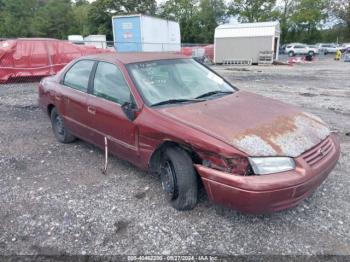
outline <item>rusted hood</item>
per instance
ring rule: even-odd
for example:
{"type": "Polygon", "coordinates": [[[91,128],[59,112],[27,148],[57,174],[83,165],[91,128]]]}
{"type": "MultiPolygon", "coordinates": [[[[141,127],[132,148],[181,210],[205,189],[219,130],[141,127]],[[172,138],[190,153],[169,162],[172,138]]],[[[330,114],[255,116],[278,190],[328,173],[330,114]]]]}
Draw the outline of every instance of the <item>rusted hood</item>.
{"type": "Polygon", "coordinates": [[[301,111],[297,108],[279,101],[243,91],[239,91],[231,95],[204,102],[184,105],[159,109],[159,112],[165,115],[223,141],[252,156],[285,156],[296,157],[320,142],[327,137],[330,133],[329,129],[323,121],[317,117],[301,111]]]}

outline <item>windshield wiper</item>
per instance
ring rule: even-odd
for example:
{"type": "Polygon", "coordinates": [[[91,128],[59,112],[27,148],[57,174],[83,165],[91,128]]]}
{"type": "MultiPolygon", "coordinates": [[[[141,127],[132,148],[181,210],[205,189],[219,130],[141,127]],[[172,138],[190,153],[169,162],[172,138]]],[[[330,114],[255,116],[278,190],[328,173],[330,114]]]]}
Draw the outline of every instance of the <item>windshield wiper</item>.
{"type": "Polygon", "coordinates": [[[232,91],[227,91],[218,90],[214,91],[211,91],[203,94],[195,98],[196,99],[198,99],[211,96],[218,94],[231,94],[234,92],[232,91]]]}
{"type": "Polygon", "coordinates": [[[152,107],[155,106],[163,105],[168,104],[173,104],[189,102],[201,102],[206,100],[200,99],[170,99],[168,100],[163,101],[156,103],[155,103],[151,105],[152,107]]]}

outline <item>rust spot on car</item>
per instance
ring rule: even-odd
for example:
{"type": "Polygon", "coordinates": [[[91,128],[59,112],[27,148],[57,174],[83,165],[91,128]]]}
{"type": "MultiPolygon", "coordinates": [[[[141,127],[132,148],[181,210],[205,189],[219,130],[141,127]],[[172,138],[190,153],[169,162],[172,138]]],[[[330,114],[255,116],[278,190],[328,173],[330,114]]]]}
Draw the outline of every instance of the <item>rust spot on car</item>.
{"type": "Polygon", "coordinates": [[[275,152],[279,154],[282,154],[283,152],[280,146],[274,142],[274,139],[279,136],[284,134],[286,132],[293,132],[296,128],[295,122],[293,118],[278,117],[272,124],[266,124],[254,129],[249,129],[243,134],[245,137],[250,135],[248,134],[254,134],[254,136],[258,136],[259,137],[264,141],[269,144],[274,151],[275,152]]]}
{"type": "Polygon", "coordinates": [[[314,116],[306,113],[299,113],[295,115],[287,117],[279,117],[269,124],[260,125],[254,128],[248,129],[234,138],[233,143],[239,148],[255,156],[276,156],[274,155],[297,157],[305,151],[320,142],[328,136],[330,132],[326,125],[321,120],[314,116]]]}

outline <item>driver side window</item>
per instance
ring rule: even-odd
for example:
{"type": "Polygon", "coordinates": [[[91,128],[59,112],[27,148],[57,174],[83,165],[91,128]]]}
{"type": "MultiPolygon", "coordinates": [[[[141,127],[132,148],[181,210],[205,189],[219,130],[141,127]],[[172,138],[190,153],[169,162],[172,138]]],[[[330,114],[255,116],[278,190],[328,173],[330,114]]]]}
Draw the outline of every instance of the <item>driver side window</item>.
{"type": "Polygon", "coordinates": [[[94,88],[93,93],[95,96],[103,98],[122,105],[126,102],[130,102],[130,94],[131,96],[130,90],[123,76],[122,72],[118,69],[116,65],[104,62],[99,62],[96,70],[94,82],[94,88]]]}

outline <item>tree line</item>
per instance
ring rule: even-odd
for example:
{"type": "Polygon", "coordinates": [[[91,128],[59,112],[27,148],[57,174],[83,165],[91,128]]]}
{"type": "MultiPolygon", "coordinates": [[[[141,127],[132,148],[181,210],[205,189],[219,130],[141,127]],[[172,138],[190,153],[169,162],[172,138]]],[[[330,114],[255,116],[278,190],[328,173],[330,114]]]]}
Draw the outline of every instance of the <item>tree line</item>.
{"type": "Polygon", "coordinates": [[[178,21],[181,28],[182,43],[213,43],[214,29],[220,24],[230,22],[259,22],[277,20],[281,23],[281,42],[303,42],[307,43],[326,42],[350,42],[350,0],[233,0],[229,1],[223,0],[167,0],[157,5],[156,0],[97,0],[93,1],[81,0],[0,0],[0,38],[35,37],[46,37],[62,39],[67,39],[68,34],[76,34],[85,36],[92,34],[105,34],[109,40],[113,40],[111,17],[117,15],[136,14],[140,13],[178,21]]]}

